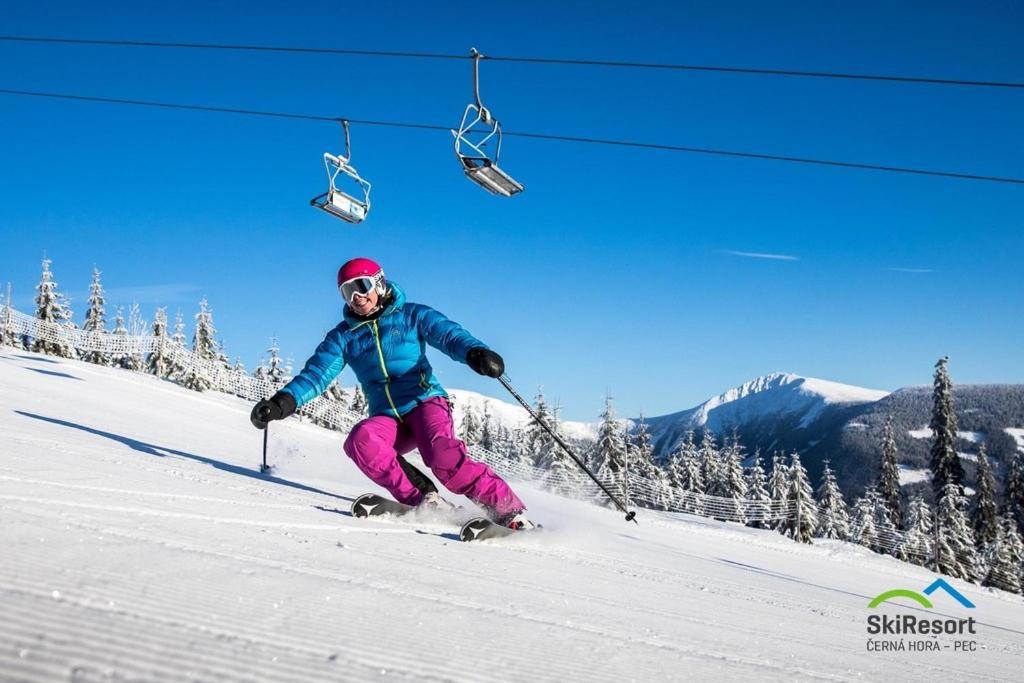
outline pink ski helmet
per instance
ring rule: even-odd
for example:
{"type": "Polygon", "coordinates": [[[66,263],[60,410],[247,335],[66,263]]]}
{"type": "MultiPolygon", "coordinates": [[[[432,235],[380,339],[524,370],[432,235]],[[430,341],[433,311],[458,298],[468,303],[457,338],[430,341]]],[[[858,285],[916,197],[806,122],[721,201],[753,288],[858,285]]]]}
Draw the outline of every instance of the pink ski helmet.
{"type": "Polygon", "coordinates": [[[381,266],[372,260],[364,257],[357,257],[343,264],[337,273],[337,284],[340,292],[346,303],[351,302],[352,296],[356,293],[364,294],[375,288],[382,298],[387,292],[385,275],[381,266]]]}

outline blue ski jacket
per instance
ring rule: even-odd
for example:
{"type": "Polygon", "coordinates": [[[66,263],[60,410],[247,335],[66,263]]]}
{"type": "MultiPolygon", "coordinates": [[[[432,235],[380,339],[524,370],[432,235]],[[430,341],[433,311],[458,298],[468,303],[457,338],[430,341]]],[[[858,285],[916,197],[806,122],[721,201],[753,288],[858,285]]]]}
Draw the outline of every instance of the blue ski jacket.
{"type": "Polygon", "coordinates": [[[399,419],[427,398],[448,395],[435,376],[425,354],[427,344],[439,349],[454,360],[465,363],[469,349],[486,346],[461,326],[428,306],[407,302],[403,290],[392,281],[393,300],[379,316],[372,320],[364,320],[354,317],[346,305],[342,322],[329,332],[300,372],[281,390],[292,395],[299,407],[323,393],[347,364],[353,368],[367,399],[371,416],[389,415],[399,419]]]}

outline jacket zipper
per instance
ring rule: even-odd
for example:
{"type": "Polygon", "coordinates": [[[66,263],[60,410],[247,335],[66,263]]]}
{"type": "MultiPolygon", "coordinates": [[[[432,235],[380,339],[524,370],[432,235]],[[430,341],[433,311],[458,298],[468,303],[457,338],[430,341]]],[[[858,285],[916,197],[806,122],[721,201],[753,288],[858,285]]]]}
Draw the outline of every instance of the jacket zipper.
{"type": "Polygon", "coordinates": [[[385,380],[384,388],[387,399],[396,418],[401,422],[402,419],[392,398],[389,387],[390,383],[390,377],[387,370],[381,343],[378,324],[376,320],[373,320],[372,323],[378,355],[385,380]]]}

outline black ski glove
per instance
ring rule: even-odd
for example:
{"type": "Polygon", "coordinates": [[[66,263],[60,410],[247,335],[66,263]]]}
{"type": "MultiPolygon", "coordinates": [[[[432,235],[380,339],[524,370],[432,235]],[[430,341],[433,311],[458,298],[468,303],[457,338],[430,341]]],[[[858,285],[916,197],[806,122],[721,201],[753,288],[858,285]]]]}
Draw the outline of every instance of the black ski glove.
{"type": "Polygon", "coordinates": [[[504,374],[504,362],[501,356],[493,351],[484,347],[474,347],[467,354],[466,362],[473,370],[479,374],[495,378],[499,377],[504,374]]]}
{"type": "Polygon", "coordinates": [[[254,407],[249,418],[256,429],[265,429],[270,421],[283,419],[294,413],[297,407],[294,397],[288,392],[279,391],[270,398],[259,401],[254,407]]]}

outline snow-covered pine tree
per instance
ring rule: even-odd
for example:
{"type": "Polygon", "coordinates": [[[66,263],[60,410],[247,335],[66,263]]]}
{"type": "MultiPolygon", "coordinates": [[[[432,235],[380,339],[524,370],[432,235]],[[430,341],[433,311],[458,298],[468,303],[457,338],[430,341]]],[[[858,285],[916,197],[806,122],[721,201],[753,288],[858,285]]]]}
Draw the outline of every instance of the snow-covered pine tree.
{"type": "Polygon", "coordinates": [[[770,504],[771,498],[767,484],[767,477],[765,473],[763,461],[759,450],[755,450],[754,459],[747,475],[747,487],[746,498],[748,502],[747,507],[747,517],[749,525],[758,528],[768,526],[766,521],[770,516],[770,504]]]}
{"type": "Polygon", "coordinates": [[[183,315],[180,309],[176,313],[175,324],[171,340],[182,348],[184,349],[186,345],[185,325],[183,315]]]}
{"type": "Polygon", "coordinates": [[[1005,515],[998,520],[996,538],[986,547],[985,564],[988,568],[983,584],[1013,593],[1021,593],[1024,585],[1024,544],[1018,531],[1016,522],[1010,515],[1005,515]]]}
{"type": "Polygon", "coordinates": [[[196,325],[192,345],[192,352],[195,359],[189,366],[183,381],[184,387],[197,391],[205,391],[213,387],[212,368],[217,359],[216,338],[216,330],[213,323],[213,318],[207,301],[204,297],[200,302],[200,309],[195,318],[196,325]]]}
{"type": "Polygon", "coordinates": [[[676,509],[695,514],[703,514],[704,484],[693,431],[689,431],[683,441],[677,447],[670,458],[669,473],[671,482],[675,490],[674,494],[676,509]]]}
{"type": "Polygon", "coordinates": [[[272,336],[270,346],[266,351],[267,359],[263,366],[264,368],[264,378],[272,384],[276,390],[283,386],[285,373],[282,359],[279,353],[278,341],[276,336],[272,336]]]}
{"type": "Polygon", "coordinates": [[[1009,459],[1005,491],[1004,513],[1011,515],[1016,520],[1019,533],[1024,533],[1024,459],[1019,449],[1013,451],[1009,459]]]}
{"type": "Polygon", "coordinates": [[[634,498],[637,504],[659,510],[669,510],[672,503],[672,492],[667,473],[654,463],[653,448],[644,416],[641,414],[632,436],[632,449],[634,468],[638,480],[638,490],[634,498]]]}
{"type": "Polygon", "coordinates": [[[701,467],[701,474],[705,487],[705,491],[708,496],[720,497],[724,495],[723,478],[721,473],[722,467],[721,459],[715,436],[710,430],[705,428],[698,454],[701,467]]]}
{"type": "Polygon", "coordinates": [[[472,404],[467,403],[463,412],[462,417],[460,433],[460,438],[467,446],[471,446],[479,444],[481,440],[482,425],[479,417],[477,411],[472,404]]]}
{"type": "MultiPolygon", "coordinates": [[[[537,420],[531,420],[525,427],[525,439],[526,449],[532,459],[534,466],[544,469],[550,462],[551,454],[555,448],[555,444],[549,433],[541,425],[537,420]]],[[[533,406],[535,414],[545,424],[552,428],[552,413],[543,395],[542,389],[538,387],[538,392],[535,397],[533,406]]]]}
{"type": "Polygon", "coordinates": [[[36,308],[35,315],[40,321],[51,324],[49,328],[61,341],[52,341],[41,337],[34,340],[31,350],[37,352],[60,357],[72,358],[76,356],[73,346],[66,341],[63,327],[70,319],[71,315],[65,304],[65,299],[57,288],[58,284],[54,280],[50,270],[51,260],[45,257],[42,262],[42,270],[40,282],[36,287],[37,293],[35,299],[36,308]]]}
{"type": "Polygon", "coordinates": [[[886,420],[883,432],[880,463],[879,492],[889,512],[889,518],[894,526],[898,528],[902,525],[901,491],[897,461],[897,452],[892,415],[890,413],[886,420]]]}
{"type": "MultiPolygon", "coordinates": [[[[102,335],[106,334],[105,301],[101,279],[101,271],[94,266],[86,316],[82,329],[89,334],[90,343],[99,346],[103,343],[102,335]]],[[[110,359],[107,353],[97,350],[85,351],[81,360],[100,365],[110,365],[110,359]]]]}
{"type": "Polygon", "coordinates": [[[5,303],[2,318],[0,321],[0,346],[19,347],[20,343],[15,333],[13,317],[11,282],[7,283],[5,303]]]}
{"type": "Polygon", "coordinates": [[[789,473],[782,453],[777,452],[772,458],[772,470],[769,480],[769,492],[776,518],[768,527],[774,529],[779,529],[785,519],[782,511],[786,508],[786,504],[790,483],[789,473]]]}
{"type": "Polygon", "coordinates": [[[739,440],[738,434],[734,431],[731,437],[725,440],[720,457],[720,466],[719,471],[720,483],[717,487],[725,501],[720,502],[728,512],[724,516],[731,520],[746,524],[746,519],[743,507],[743,502],[746,498],[747,490],[747,484],[743,474],[743,448],[739,440]]]}
{"type": "Polygon", "coordinates": [[[935,369],[933,395],[933,409],[930,425],[933,437],[931,448],[931,467],[933,474],[933,484],[936,500],[940,499],[949,482],[961,487],[964,471],[956,450],[956,442],[958,435],[956,414],[954,409],[952,383],[948,373],[948,357],[943,357],[936,364],[935,369]]]}
{"type": "MultiPolygon", "coordinates": [[[[129,307],[128,312],[127,324],[128,336],[134,338],[141,336],[146,333],[147,323],[141,314],[141,308],[137,302],[133,302],[129,307]]],[[[145,360],[141,351],[128,350],[123,361],[125,369],[140,371],[145,369],[145,360]]]]}
{"type": "Polygon", "coordinates": [[[902,560],[923,566],[929,566],[934,567],[933,525],[934,513],[932,509],[920,494],[913,497],[908,504],[905,533],[897,551],[897,557],[902,560]]]}
{"type": "Polygon", "coordinates": [[[830,466],[830,462],[827,458],[823,463],[824,467],[818,492],[819,508],[820,512],[817,531],[819,537],[830,539],[846,540],[850,533],[850,515],[848,506],[839,487],[834,473],[830,466]]]}
{"type": "Polygon", "coordinates": [[[368,403],[362,390],[360,385],[357,384],[354,391],[352,402],[349,409],[353,412],[362,417],[368,416],[368,403]]]}
{"type": "Polygon", "coordinates": [[[168,361],[168,371],[166,377],[174,381],[183,381],[187,371],[184,363],[188,355],[186,345],[185,324],[180,308],[176,313],[174,326],[170,341],[166,348],[168,361]]]}
{"type": "Polygon", "coordinates": [[[871,500],[874,506],[874,523],[877,543],[874,549],[877,553],[895,555],[903,538],[897,530],[891,518],[891,512],[887,502],[877,487],[872,490],[871,500]]]}
{"type": "Polygon", "coordinates": [[[817,508],[806,470],[802,465],[798,453],[794,451],[791,455],[791,463],[789,468],[790,482],[787,497],[793,511],[786,519],[780,532],[798,542],[810,543],[818,522],[817,508]]]}
{"type": "Polygon", "coordinates": [[[605,403],[598,429],[597,440],[591,452],[591,469],[600,480],[613,491],[625,492],[624,470],[627,457],[627,444],[622,426],[616,415],[613,405],[613,398],[610,393],[605,395],[605,403]]]}
{"type": "MultiPolygon", "coordinates": [[[[575,495],[579,493],[580,481],[578,476],[579,472],[575,464],[556,441],[549,436],[550,446],[546,452],[542,454],[537,462],[538,466],[545,471],[544,482],[550,489],[564,495],[575,495]]],[[[562,437],[560,426],[560,407],[556,405],[551,411],[549,420],[546,421],[549,427],[557,434],[562,437]]]]}
{"type": "Polygon", "coordinates": [[[195,316],[195,332],[193,337],[192,348],[193,352],[203,359],[210,361],[215,360],[217,348],[216,341],[216,331],[213,321],[213,315],[207,300],[203,298],[199,303],[200,310],[195,316]]]}
{"type": "Polygon", "coordinates": [[[163,378],[169,377],[171,365],[167,356],[168,349],[167,324],[166,308],[161,307],[156,310],[151,334],[156,338],[155,348],[148,355],[146,361],[146,371],[150,374],[163,378]]]}
{"type": "MultiPolygon", "coordinates": [[[[114,337],[118,340],[122,347],[126,349],[129,337],[124,315],[123,307],[116,307],[115,325],[113,332],[114,337]]],[[[140,368],[135,367],[133,356],[126,351],[119,351],[111,355],[111,361],[113,366],[130,370],[136,370],[140,368]]]]}
{"type": "Polygon", "coordinates": [[[482,448],[492,452],[498,452],[496,448],[496,441],[497,439],[493,422],[493,418],[490,411],[489,404],[485,402],[483,415],[481,420],[479,444],[482,448]]]}
{"type": "Polygon", "coordinates": [[[878,494],[874,489],[868,489],[863,497],[857,499],[854,504],[848,540],[852,542],[873,550],[877,547],[878,543],[877,531],[875,525],[875,511],[878,494]]]}
{"type": "Polygon", "coordinates": [[[975,498],[975,506],[972,512],[971,520],[975,535],[975,539],[980,550],[995,542],[999,525],[995,500],[995,487],[994,476],[987,455],[987,450],[983,442],[979,448],[977,456],[977,494],[975,498]]]}
{"type": "Polygon", "coordinates": [[[951,480],[943,490],[938,502],[937,558],[939,571],[948,575],[974,582],[978,577],[978,560],[972,530],[965,514],[966,502],[960,485],[951,480]]]}

